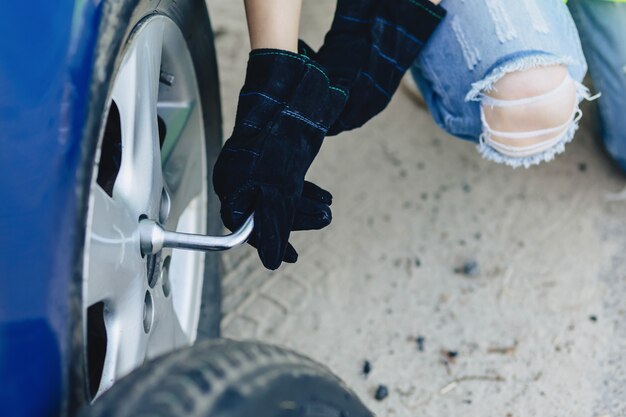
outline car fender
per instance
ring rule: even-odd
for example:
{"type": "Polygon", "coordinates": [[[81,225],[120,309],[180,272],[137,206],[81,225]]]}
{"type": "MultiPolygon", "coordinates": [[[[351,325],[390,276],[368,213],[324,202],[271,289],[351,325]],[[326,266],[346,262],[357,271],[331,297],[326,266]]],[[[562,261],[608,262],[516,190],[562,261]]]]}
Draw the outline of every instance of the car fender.
{"type": "Polygon", "coordinates": [[[77,205],[85,173],[80,173],[81,145],[90,98],[89,87],[92,74],[94,52],[104,0],[77,0],[56,2],[34,2],[22,1],[6,3],[0,12],[0,374],[0,408],[4,416],[52,416],[62,414],[66,406],[61,402],[69,380],[62,370],[67,369],[69,341],[71,337],[68,318],[71,307],[71,281],[75,275],[77,205]]]}

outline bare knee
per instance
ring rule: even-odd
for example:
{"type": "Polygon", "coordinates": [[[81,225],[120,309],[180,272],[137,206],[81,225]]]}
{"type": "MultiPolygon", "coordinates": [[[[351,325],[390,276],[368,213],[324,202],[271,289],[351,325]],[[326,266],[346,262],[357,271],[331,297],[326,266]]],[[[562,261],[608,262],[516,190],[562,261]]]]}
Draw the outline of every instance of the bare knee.
{"type": "Polygon", "coordinates": [[[514,157],[530,156],[545,151],[558,139],[566,134],[573,120],[577,105],[576,84],[569,78],[567,67],[560,65],[555,65],[508,73],[496,82],[492,90],[486,92],[482,105],[484,130],[490,145],[502,154],[514,157]]]}

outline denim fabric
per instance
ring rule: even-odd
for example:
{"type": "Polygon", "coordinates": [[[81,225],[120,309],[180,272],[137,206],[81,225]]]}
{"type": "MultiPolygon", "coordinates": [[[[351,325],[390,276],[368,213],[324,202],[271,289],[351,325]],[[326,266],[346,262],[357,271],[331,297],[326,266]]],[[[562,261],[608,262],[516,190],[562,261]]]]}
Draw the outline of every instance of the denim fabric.
{"type": "Polygon", "coordinates": [[[445,10],[427,0],[339,0],[333,22],[323,44],[315,58],[328,69],[331,79],[348,88],[351,94],[345,108],[338,120],[329,130],[329,134],[335,134],[361,126],[385,108],[396,90],[402,77],[414,60],[445,14],[445,10]]]}
{"type": "Polygon", "coordinates": [[[562,0],[443,0],[441,4],[447,11],[447,16],[414,63],[411,71],[437,124],[449,133],[463,139],[478,142],[482,131],[479,101],[475,101],[483,90],[490,87],[506,72],[526,69],[542,65],[567,64],[571,76],[576,82],[581,82],[586,72],[586,64],[574,22],[562,0]]]}
{"type": "Polygon", "coordinates": [[[585,54],[589,64],[589,70],[595,87],[602,95],[598,101],[601,135],[606,149],[622,170],[626,171],[626,118],[623,116],[626,110],[626,3],[613,3],[597,0],[570,0],[569,7],[578,29],[585,54]]]}
{"type": "Polygon", "coordinates": [[[240,94],[233,134],[226,142],[214,167],[213,181],[215,190],[221,202],[221,217],[227,227],[232,230],[240,226],[253,211],[255,226],[250,242],[256,248],[263,263],[268,269],[276,269],[283,260],[293,262],[297,259],[297,253],[288,243],[289,234],[295,227],[313,229],[322,227],[330,223],[330,194],[312,185],[305,185],[304,176],[318,152],[328,129],[345,106],[347,95],[345,91],[332,85],[325,70],[305,56],[280,50],[258,49],[250,53],[245,83],[240,94]]]}

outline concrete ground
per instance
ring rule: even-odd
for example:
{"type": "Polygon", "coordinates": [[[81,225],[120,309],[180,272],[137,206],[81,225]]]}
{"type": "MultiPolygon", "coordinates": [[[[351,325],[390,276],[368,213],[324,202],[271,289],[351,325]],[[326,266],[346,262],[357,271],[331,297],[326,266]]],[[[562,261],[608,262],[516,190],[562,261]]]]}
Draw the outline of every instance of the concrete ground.
{"type": "MultiPolygon", "coordinates": [[[[513,417],[550,416],[613,417],[626,416],[626,247],[626,202],[607,202],[606,192],[620,190],[626,182],[598,150],[589,121],[581,128],[574,143],[556,161],[528,170],[514,170],[482,160],[472,145],[451,138],[436,127],[427,112],[417,106],[400,90],[386,111],[362,129],[327,140],[310,173],[310,178],[334,194],[333,225],[320,232],[296,233],[292,241],[301,254],[297,264],[283,266],[274,274],[264,270],[254,252],[246,247],[226,255],[228,271],[224,281],[224,336],[235,338],[254,338],[291,347],[325,363],[337,374],[380,416],[484,416],[513,417]],[[389,397],[376,402],[373,395],[379,383],[388,386],[389,397]],[[373,369],[366,377],[361,371],[366,359],[373,369]]],[[[248,45],[242,1],[213,0],[209,2],[217,39],[222,85],[225,136],[231,133],[238,91],[243,81],[248,45]]],[[[302,37],[318,47],[331,19],[335,0],[317,0],[304,3],[302,37]]]]}

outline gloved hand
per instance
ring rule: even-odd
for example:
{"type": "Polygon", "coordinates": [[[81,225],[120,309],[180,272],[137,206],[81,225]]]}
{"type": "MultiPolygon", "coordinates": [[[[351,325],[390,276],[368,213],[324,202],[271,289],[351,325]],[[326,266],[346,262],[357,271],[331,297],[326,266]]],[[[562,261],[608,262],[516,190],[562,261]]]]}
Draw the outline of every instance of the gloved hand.
{"type": "Polygon", "coordinates": [[[403,75],[417,57],[422,47],[445,15],[445,9],[427,0],[338,0],[336,11],[330,31],[326,34],[324,43],[314,58],[327,69],[332,81],[349,89],[349,99],[341,115],[329,130],[328,134],[332,135],[359,127],[386,107],[397,88],[403,75]]]}
{"type": "Polygon", "coordinates": [[[318,152],[329,127],[334,122],[345,105],[348,96],[344,90],[332,85],[325,70],[308,57],[286,51],[269,49],[257,49],[250,52],[245,83],[240,94],[235,125],[232,135],[225,144],[214,167],[213,181],[215,190],[221,202],[221,216],[224,223],[231,230],[238,228],[251,213],[255,212],[255,227],[249,242],[256,247],[261,260],[267,269],[276,269],[282,261],[295,262],[298,253],[287,243],[291,230],[319,229],[330,223],[331,215],[329,206],[333,196],[303,178],[318,152]]]}

